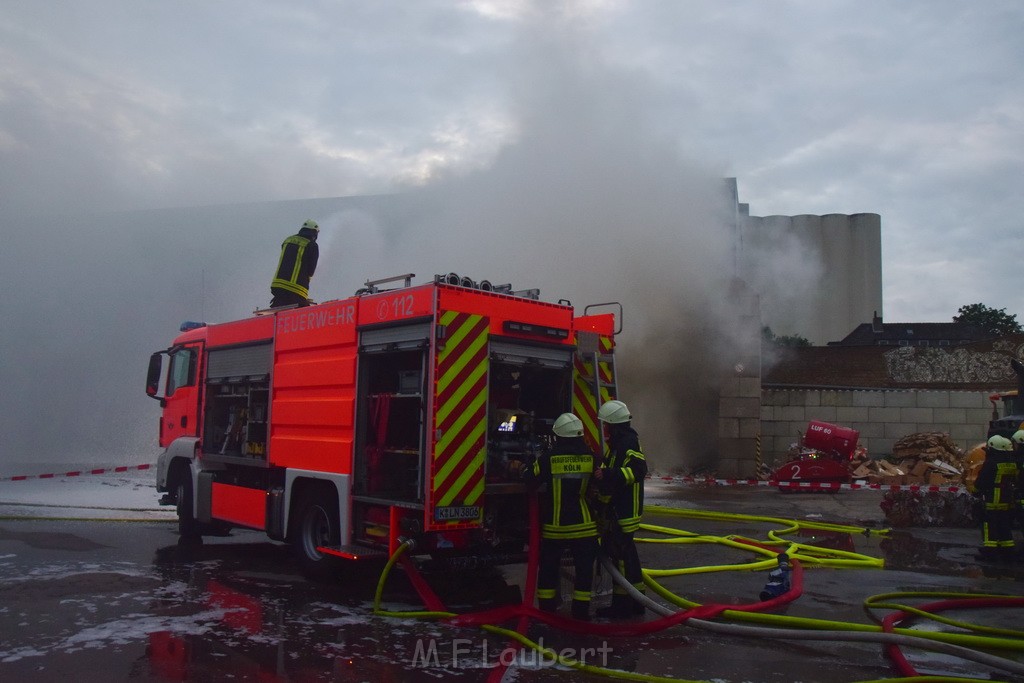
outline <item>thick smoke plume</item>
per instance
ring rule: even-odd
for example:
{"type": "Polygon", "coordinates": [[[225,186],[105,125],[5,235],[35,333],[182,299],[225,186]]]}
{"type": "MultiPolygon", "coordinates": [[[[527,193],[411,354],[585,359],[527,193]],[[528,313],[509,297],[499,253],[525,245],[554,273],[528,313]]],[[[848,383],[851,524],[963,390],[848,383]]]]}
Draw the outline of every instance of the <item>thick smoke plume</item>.
{"type": "Polygon", "coordinates": [[[515,133],[486,169],[438,176],[394,195],[54,217],[0,215],[8,236],[0,262],[9,294],[0,305],[5,327],[0,342],[4,399],[0,417],[0,474],[21,474],[37,463],[129,464],[155,461],[159,406],[142,393],[148,355],[169,345],[182,320],[225,321],[244,317],[269,303],[269,284],[282,240],[310,216],[322,222],[321,261],[311,295],[321,301],[349,296],[366,280],[413,271],[417,283],[449,271],[522,288],[540,287],[543,300],[569,299],[579,309],[588,304],[619,300],[625,309],[618,364],[621,397],[630,404],[653,467],[663,471],[700,465],[712,454],[716,436],[714,391],[722,364],[732,367],[732,330],[726,294],[733,269],[732,203],[720,173],[680,156],[674,136],[645,118],[655,93],[639,75],[603,62],[555,21],[525,31],[503,67],[515,133]]]}
{"type": "Polygon", "coordinates": [[[525,60],[516,65],[510,96],[515,103],[517,134],[486,169],[454,177],[437,178],[412,193],[411,222],[396,234],[397,251],[424,274],[457,271],[478,279],[512,283],[515,288],[539,287],[545,299],[569,298],[577,307],[614,300],[623,303],[624,317],[618,365],[621,398],[629,403],[654,467],[664,470],[697,466],[711,455],[716,437],[717,384],[723,361],[732,365],[727,293],[732,271],[733,230],[726,182],[708,168],[678,154],[678,146],[644,118],[644,110],[653,97],[640,76],[606,64],[562,34],[547,28],[523,36],[525,60]]]}

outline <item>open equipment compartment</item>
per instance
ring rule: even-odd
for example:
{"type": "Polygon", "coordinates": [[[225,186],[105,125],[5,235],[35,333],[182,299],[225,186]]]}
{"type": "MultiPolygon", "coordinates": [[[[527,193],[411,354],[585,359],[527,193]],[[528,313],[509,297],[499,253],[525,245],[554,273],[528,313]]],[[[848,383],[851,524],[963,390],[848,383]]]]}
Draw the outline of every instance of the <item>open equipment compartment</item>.
{"type": "MultiPolygon", "coordinates": [[[[571,409],[572,355],[568,349],[507,342],[492,338],[489,374],[490,385],[487,474],[488,484],[507,481],[506,471],[508,462],[515,460],[531,463],[540,452],[550,444],[551,428],[558,415],[571,409]]],[[[496,486],[490,486],[490,491],[497,491],[496,486]]]]}
{"type": "Polygon", "coordinates": [[[362,455],[355,463],[354,490],[356,494],[403,502],[423,502],[422,464],[424,445],[423,423],[424,407],[422,379],[425,355],[423,350],[399,350],[367,353],[360,367],[360,426],[356,452],[362,455]]]}
{"type": "Polygon", "coordinates": [[[208,352],[207,390],[203,426],[203,449],[206,454],[266,460],[268,436],[270,371],[272,356],[272,345],[268,342],[261,344],[212,349],[208,352]]]}

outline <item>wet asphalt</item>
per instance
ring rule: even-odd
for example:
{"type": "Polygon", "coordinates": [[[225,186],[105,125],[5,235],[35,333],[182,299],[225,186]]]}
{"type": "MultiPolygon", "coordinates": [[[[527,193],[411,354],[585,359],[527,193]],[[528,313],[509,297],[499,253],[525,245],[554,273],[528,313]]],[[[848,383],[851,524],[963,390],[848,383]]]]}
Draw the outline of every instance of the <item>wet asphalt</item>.
{"type": "MultiPolygon", "coordinates": [[[[265,681],[387,681],[486,680],[508,641],[500,636],[423,619],[396,619],[372,614],[372,601],[381,565],[346,566],[336,582],[318,583],[303,579],[287,547],[245,530],[198,544],[179,544],[173,525],[165,522],[79,521],[0,519],[0,680],[265,681]]],[[[786,494],[763,488],[648,485],[649,502],[684,508],[849,524],[865,530],[857,533],[806,532],[798,540],[885,559],[884,569],[807,568],[802,596],[777,614],[867,624],[874,623],[862,604],[869,596],[895,591],[947,591],[1024,595],[1024,564],[986,565],[973,560],[980,533],[972,528],[901,529],[882,535],[871,533],[885,527],[878,491],[786,494]]],[[[618,670],[683,680],[744,681],[865,681],[897,675],[881,646],[869,643],[809,642],[720,635],[682,625],[644,636],[608,637],[573,634],[535,623],[527,634],[552,649],[585,655],[592,664],[618,670]]],[[[514,566],[463,574],[427,576],[450,610],[462,613],[517,602],[526,568],[514,566]]],[[[665,578],[664,586],[694,602],[739,605],[755,601],[767,578],[764,571],[726,571],[665,578]]],[[[669,568],[733,564],[751,559],[719,545],[644,544],[639,547],[645,567],[669,568]]],[[[644,521],[703,534],[761,539],[778,524],[772,522],[686,519],[649,513],[644,521]]],[[[524,653],[504,680],[530,681],[609,680],[601,676],[552,666],[550,662],[524,653]]],[[[907,651],[919,672],[1012,680],[1004,674],[946,655],[907,651]]],[[[384,589],[384,605],[398,611],[422,607],[405,578],[397,572],[384,589]]],[[[957,617],[995,626],[1014,627],[1020,622],[1020,610],[980,610],[957,617]]],[[[606,601],[610,583],[602,576],[597,602],[606,601]]]]}

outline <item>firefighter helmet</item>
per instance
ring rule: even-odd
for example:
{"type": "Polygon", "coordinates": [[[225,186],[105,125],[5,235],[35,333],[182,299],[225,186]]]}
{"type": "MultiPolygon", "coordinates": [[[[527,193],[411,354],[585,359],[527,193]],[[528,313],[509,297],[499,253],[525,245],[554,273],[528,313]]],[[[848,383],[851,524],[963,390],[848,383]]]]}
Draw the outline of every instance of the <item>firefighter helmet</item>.
{"type": "Polygon", "coordinates": [[[317,222],[311,219],[306,220],[302,226],[302,228],[311,230],[318,234],[319,232],[319,227],[317,222]]]}
{"type": "Polygon", "coordinates": [[[988,446],[994,450],[1005,451],[1013,451],[1013,444],[1010,440],[1003,436],[995,435],[988,439],[988,446]]]}
{"type": "Polygon", "coordinates": [[[631,415],[626,404],[618,400],[611,400],[604,403],[600,408],[598,412],[598,419],[609,424],[616,424],[629,422],[631,419],[631,415]]]}
{"type": "Polygon", "coordinates": [[[578,437],[583,435],[584,431],[582,422],[579,417],[571,413],[562,413],[554,422],[552,430],[555,435],[561,437],[578,437]]]}
{"type": "Polygon", "coordinates": [[[1024,429],[1020,429],[1012,435],[1012,441],[1019,445],[1024,445],[1024,429]]]}

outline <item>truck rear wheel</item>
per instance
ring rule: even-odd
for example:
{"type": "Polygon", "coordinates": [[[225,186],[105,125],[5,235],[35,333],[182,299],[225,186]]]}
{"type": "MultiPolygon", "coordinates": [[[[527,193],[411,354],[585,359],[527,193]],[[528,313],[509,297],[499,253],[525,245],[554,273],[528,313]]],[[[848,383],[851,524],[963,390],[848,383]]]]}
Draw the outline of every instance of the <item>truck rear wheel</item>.
{"type": "Polygon", "coordinates": [[[301,567],[308,576],[321,579],[328,578],[337,566],[334,557],[316,549],[322,546],[337,546],[340,542],[339,516],[336,496],[331,492],[320,490],[307,490],[300,497],[295,507],[291,525],[290,541],[301,567]]]}

